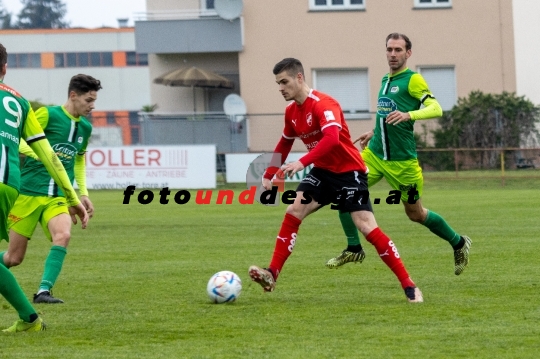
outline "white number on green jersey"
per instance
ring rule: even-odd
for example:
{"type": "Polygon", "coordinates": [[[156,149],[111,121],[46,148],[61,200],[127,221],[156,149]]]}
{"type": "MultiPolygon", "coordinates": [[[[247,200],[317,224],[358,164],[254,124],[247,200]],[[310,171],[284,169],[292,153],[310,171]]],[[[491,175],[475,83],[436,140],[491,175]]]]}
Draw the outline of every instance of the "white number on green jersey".
{"type": "Polygon", "coordinates": [[[6,96],[3,100],[3,104],[5,109],[9,114],[13,115],[16,119],[16,121],[13,121],[9,119],[5,119],[5,123],[10,126],[17,129],[19,127],[21,118],[22,116],[22,109],[19,103],[16,99],[12,97],[6,96]],[[17,111],[13,110],[10,106],[10,103],[13,103],[17,109],[17,111]]]}

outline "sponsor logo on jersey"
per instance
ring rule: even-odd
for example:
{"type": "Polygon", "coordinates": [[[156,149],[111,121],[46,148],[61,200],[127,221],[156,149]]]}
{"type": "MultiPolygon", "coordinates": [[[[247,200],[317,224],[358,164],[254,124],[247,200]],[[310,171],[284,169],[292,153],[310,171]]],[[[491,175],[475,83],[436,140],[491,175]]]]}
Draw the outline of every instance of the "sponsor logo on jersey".
{"type": "Polygon", "coordinates": [[[82,137],[78,137],[77,141],[80,145],[81,143],[82,145],[83,139],[82,137]]]}
{"type": "Polygon", "coordinates": [[[309,183],[314,186],[319,186],[321,182],[321,181],[314,177],[315,176],[309,175],[302,180],[302,182],[307,183],[309,183]]]}
{"type": "Polygon", "coordinates": [[[306,121],[309,127],[310,126],[312,125],[312,114],[311,112],[307,114],[306,117],[306,121]]]}
{"type": "Polygon", "coordinates": [[[327,121],[331,121],[336,119],[335,118],[333,112],[330,110],[326,110],[328,111],[324,111],[324,115],[327,121]]]}
{"type": "Polygon", "coordinates": [[[346,199],[351,199],[355,196],[359,189],[355,187],[342,187],[342,190],[339,192],[338,193],[336,197],[337,200],[340,200],[343,193],[346,193],[346,199]]]}
{"type": "Polygon", "coordinates": [[[390,90],[391,93],[398,93],[399,91],[399,87],[397,86],[393,86],[390,90]]]}
{"type": "Polygon", "coordinates": [[[0,136],[8,139],[14,142],[18,145],[19,143],[19,137],[17,136],[4,131],[1,131],[0,134],[0,136]]]}
{"type": "Polygon", "coordinates": [[[316,130],[306,134],[304,133],[301,134],[300,133],[299,138],[303,139],[307,138],[311,136],[314,136],[321,132],[319,129],[316,130]]]}
{"type": "Polygon", "coordinates": [[[377,108],[377,114],[382,116],[386,116],[397,109],[397,105],[392,99],[385,97],[381,97],[378,99],[377,108]]]}
{"type": "Polygon", "coordinates": [[[400,184],[399,186],[399,190],[403,192],[407,192],[413,188],[416,188],[416,185],[406,185],[400,184]]]}
{"type": "Polygon", "coordinates": [[[54,151],[63,164],[67,164],[71,163],[75,156],[77,152],[77,149],[72,145],[68,143],[59,143],[52,146],[52,147],[54,151]]]}
{"type": "Polygon", "coordinates": [[[13,223],[15,223],[21,220],[23,218],[14,215],[10,213],[8,216],[8,220],[13,223]]]}
{"type": "Polygon", "coordinates": [[[22,97],[19,93],[10,87],[2,83],[0,83],[0,90],[3,90],[8,92],[13,95],[17,97],[22,97]]]}
{"type": "Polygon", "coordinates": [[[318,141],[313,141],[309,143],[305,143],[305,145],[308,150],[308,151],[314,148],[315,148],[318,143],[318,141]]]}
{"type": "Polygon", "coordinates": [[[296,126],[296,121],[298,120],[295,119],[290,121],[295,125],[293,126],[296,126]]]}

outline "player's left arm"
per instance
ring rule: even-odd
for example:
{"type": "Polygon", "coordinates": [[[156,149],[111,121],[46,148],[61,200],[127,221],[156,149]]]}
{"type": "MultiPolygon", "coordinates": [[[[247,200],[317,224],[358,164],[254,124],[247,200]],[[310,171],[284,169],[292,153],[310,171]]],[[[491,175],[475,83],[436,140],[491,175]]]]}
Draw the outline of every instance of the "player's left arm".
{"type": "Polygon", "coordinates": [[[409,84],[409,93],[415,98],[419,100],[425,107],[418,110],[408,112],[410,116],[411,120],[421,120],[441,117],[443,113],[442,108],[431,92],[425,80],[420,74],[417,73],[412,75],[409,84]]]}
{"type": "Polygon", "coordinates": [[[93,204],[89,198],[89,196],[86,184],[86,172],[85,153],[78,153],[75,157],[74,169],[75,179],[79,188],[80,200],[84,207],[85,207],[90,218],[92,218],[94,212],[94,208],[93,204]]]}
{"type": "Polygon", "coordinates": [[[386,123],[396,125],[399,123],[411,120],[421,120],[435,118],[442,116],[442,108],[429,89],[427,84],[420,74],[416,73],[411,76],[408,89],[410,95],[420,101],[425,107],[421,109],[407,112],[394,111],[386,117],[386,123]]]}
{"type": "Polygon", "coordinates": [[[85,207],[90,218],[92,218],[94,213],[94,207],[92,201],[90,200],[88,191],[86,183],[86,154],[88,142],[88,138],[85,140],[81,149],[76,155],[74,165],[74,171],[75,179],[79,188],[80,200],[84,207],[85,207]]]}
{"type": "Polygon", "coordinates": [[[341,124],[339,121],[341,112],[338,106],[331,106],[329,107],[324,107],[324,110],[314,111],[313,115],[319,122],[323,136],[321,140],[304,156],[297,161],[282,166],[282,171],[291,178],[296,173],[313,163],[319,158],[332,151],[334,147],[339,146],[339,132],[341,128],[341,124]]]}

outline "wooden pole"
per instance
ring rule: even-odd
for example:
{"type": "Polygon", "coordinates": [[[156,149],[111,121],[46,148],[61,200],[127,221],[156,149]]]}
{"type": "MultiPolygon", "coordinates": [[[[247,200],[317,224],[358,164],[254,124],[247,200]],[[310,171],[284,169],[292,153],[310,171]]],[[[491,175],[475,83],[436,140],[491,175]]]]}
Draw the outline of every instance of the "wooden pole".
{"type": "Polygon", "coordinates": [[[500,154],[501,158],[501,176],[502,186],[505,186],[505,170],[504,153],[504,149],[502,149],[500,154]]]}
{"type": "Polygon", "coordinates": [[[456,177],[458,177],[458,151],[456,148],[454,151],[454,157],[455,167],[456,177]]]}

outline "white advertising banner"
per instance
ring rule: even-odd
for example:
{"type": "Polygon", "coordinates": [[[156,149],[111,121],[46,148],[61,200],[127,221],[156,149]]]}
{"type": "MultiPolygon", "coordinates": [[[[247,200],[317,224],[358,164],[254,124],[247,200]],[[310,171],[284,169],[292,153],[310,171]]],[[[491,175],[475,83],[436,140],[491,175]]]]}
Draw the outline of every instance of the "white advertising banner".
{"type": "MultiPolygon", "coordinates": [[[[256,159],[263,155],[262,153],[251,153],[247,154],[225,154],[226,170],[226,183],[246,183],[246,177],[248,169],[257,172],[252,174],[253,177],[261,177],[265,170],[270,164],[271,155],[267,156],[269,160],[263,163],[259,160],[255,166],[250,166],[256,159]]],[[[313,166],[308,166],[308,167],[294,175],[292,179],[286,179],[287,182],[299,182],[307,175],[313,166]]],[[[307,153],[290,153],[287,158],[286,162],[293,162],[299,159],[307,153]]]]}
{"type": "Polygon", "coordinates": [[[168,187],[174,189],[197,189],[216,188],[216,145],[187,145],[185,146],[133,146],[89,148],[86,156],[87,189],[124,189],[130,185],[134,185],[138,188],[160,188],[168,187]]]}

